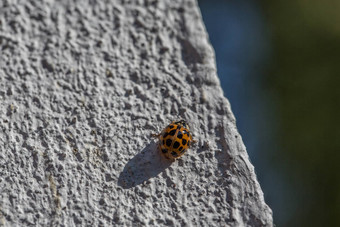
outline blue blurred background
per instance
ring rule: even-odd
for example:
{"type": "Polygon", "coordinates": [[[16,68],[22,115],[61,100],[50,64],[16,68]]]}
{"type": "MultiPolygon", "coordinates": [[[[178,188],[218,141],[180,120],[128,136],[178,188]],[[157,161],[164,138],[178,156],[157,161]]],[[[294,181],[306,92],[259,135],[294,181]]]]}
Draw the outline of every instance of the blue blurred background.
{"type": "Polygon", "coordinates": [[[218,73],[225,95],[230,101],[237,120],[237,125],[248,151],[264,193],[266,201],[274,212],[274,223],[278,226],[340,226],[340,172],[339,168],[340,154],[340,87],[340,2],[329,0],[321,1],[313,0],[309,1],[229,0],[198,0],[200,8],[212,44],[215,49],[218,73]]]}

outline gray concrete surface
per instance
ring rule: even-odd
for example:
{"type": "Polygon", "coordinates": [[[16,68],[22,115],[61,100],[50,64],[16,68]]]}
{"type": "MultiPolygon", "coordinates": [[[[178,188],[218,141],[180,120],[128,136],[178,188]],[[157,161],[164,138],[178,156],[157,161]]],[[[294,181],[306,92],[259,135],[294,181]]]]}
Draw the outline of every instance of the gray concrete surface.
{"type": "Polygon", "coordinates": [[[223,95],[216,72],[214,53],[208,39],[197,4],[194,0],[111,1],[3,0],[0,4],[0,127],[0,224],[6,226],[145,226],[273,226],[272,212],[265,203],[261,189],[237,128],[229,103],[223,95]],[[149,134],[158,132],[174,119],[186,119],[191,126],[193,135],[198,142],[186,155],[174,162],[169,162],[160,156],[156,148],[156,142],[149,134]]]}

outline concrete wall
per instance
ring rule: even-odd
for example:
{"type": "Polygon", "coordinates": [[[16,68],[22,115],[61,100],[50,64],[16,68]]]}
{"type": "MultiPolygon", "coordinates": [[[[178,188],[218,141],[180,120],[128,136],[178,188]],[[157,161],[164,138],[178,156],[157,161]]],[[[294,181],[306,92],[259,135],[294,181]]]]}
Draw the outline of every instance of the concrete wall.
{"type": "Polygon", "coordinates": [[[27,226],[31,225],[50,226],[100,225],[139,226],[269,226],[273,225],[271,209],[265,204],[261,189],[236,126],[236,122],[227,99],[223,95],[216,72],[214,53],[208,39],[197,4],[194,0],[114,1],[90,1],[47,0],[7,1],[0,1],[0,167],[0,224],[7,226],[27,226]],[[193,136],[198,142],[181,158],[174,162],[166,160],[157,152],[157,141],[149,135],[159,132],[174,119],[185,119],[189,122],[193,136]]]}

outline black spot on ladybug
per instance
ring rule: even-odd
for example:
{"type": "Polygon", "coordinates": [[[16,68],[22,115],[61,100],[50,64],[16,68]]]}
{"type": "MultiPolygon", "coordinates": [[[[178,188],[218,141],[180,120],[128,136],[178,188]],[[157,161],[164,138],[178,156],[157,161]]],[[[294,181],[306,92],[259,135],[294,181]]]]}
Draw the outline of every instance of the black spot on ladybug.
{"type": "Polygon", "coordinates": [[[165,145],[165,139],[163,139],[163,145],[165,145]]]}
{"type": "Polygon", "coordinates": [[[177,149],[180,145],[180,143],[176,141],[173,145],[173,148],[177,149]]]}
{"type": "Polygon", "coordinates": [[[190,141],[188,141],[188,147],[190,147],[190,141]]]}
{"type": "Polygon", "coordinates": [[[171,129],[174,128],[174,125],[169,125],[170,130],[171,129]]]}
{"type": "Polygon", "coordinates": [[[180,139],[182,139],[183,135],[181,131],[178,131],[177,137],[180,139]]]}
{"type": "Polygon", "coordinates": [[[179,149],[179,151],[182,151],[183,149],[182,145],[179,149]]]}
{"type": "Polygon", "coordinates": [[[171,139],[167,139],[166,141],[166,145],[169,146],[171,146],[172,140],[171,139]]]}
{"type": "Polygon", "coordinates": [[[168,152],[167,149],[162,149],[162,153],[167,153],[168,152]]]}
{"type": "Polygon", "coordinates": [[[178,130],[181,130],[182,127],[179,125],[177,127],[178,130]]]}
{"type": "Polygon", "coordinates": [[[169,135],[174,136],[176,132],[176,129],[174,129],[170,131],[169,134],[169,135]]]}
{"type": "Polygon", "coordinates": [[[173,151],[172,153],[171,151],[171,155],[174,157],[177,157],[179,155],[177,153],[173,151]]]}
{"type": "Polygon", "coordinates": [[[186,139],[182,139],[182,145],[186,145],[187,141],[186,139]]]}
{"type": "Polygon", "coordinates": [[[185,149],[184,149],[180,152],[183,153],[187,150],[185,149]]]}

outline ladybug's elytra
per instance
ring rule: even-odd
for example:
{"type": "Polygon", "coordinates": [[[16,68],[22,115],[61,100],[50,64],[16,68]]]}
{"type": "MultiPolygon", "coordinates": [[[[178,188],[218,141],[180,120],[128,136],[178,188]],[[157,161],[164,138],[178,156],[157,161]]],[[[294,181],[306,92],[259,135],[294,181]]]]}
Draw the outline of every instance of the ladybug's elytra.
{"type": "Polygon", "coordinates": [[[158,148],[163,155],[168,159],[174,160],[174,159],[178,158],[184,154],[193,142],[195,142],[192,138],[189,127],[186,121],[182,120],[178,121],[174,121],[167,126],[161,133],[157,135],[152,135],[159,138],[158,147],[158,148]]]}

